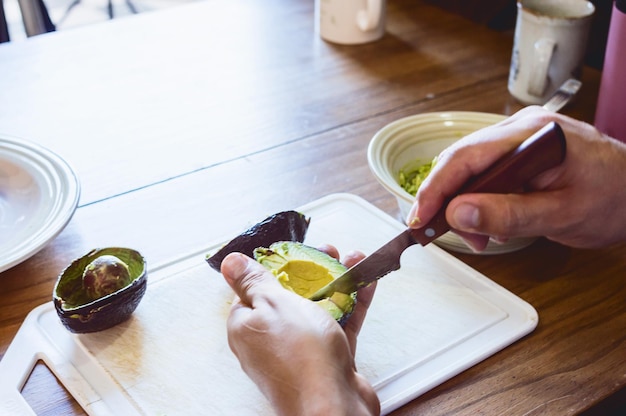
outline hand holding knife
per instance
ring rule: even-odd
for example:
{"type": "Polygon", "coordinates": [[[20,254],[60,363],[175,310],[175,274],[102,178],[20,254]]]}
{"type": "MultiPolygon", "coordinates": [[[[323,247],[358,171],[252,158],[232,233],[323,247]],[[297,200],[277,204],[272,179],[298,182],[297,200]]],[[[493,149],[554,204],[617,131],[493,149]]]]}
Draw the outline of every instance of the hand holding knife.
{"type": "MultiPolygon", "coordinates": [[[[505,193],[514,192],[540,173],[559,165],[564,159],[566,151],[566,141],[561,127],[556,122],[551,122],[523,142],[516,148],[498,160],[483,173],[472,178],[452,197],[464,193],[505,193]]],[[[334,292],[351,293],[363,287],[393,271],[400,268],[400,258],[405,249],[414,244],[427,245],[451,229],[445,218],[445,213],[448,203],[446,202],[432,219],[422,228],[405,230],[382,247],[348,270],[341,276],[312,295],[310,300],[318,300],[331,296],[334,292]]]]}

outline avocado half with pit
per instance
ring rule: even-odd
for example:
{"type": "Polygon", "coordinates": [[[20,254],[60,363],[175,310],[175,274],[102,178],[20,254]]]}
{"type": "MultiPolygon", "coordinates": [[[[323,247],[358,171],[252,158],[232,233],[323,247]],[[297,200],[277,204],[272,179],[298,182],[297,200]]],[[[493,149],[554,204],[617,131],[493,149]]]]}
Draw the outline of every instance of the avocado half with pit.
{"type": "Polygon", "coordinates": [[[67,329],[75,333],[86,333],[100,331],[114,326],[128,319],[137,307],[145,293],[147,286],[146,260],[137,250],[119,247],[109,247],[111,248],[95,249],[75,260],[63,270],[59,276],[53,291],[53,302],[60,320],[67,329]]]}
{"type": "MultiPolygon", "coordinates": [[[[282,241],[271,244],[268,248],[261,247],[254,250],[254,258],[273,273],[277,278],[283,287],[301,296],[307,298],[343,274],[347,269],[342,263],[325,253],[315,248],[303,244],[299,242],[282,241]]],[[[352,312],[356,303],[356,292],[347,294],[335,292],[332,296],[315,302],[318,305],[329,312],[333,318],[343,325],[352,312]]]]}

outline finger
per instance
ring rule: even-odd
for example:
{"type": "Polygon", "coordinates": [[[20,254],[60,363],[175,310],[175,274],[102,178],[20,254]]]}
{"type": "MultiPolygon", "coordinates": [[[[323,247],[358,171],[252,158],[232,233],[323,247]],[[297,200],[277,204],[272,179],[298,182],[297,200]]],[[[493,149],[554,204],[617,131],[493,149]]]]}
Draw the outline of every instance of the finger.
{"type": "Polygon", "coordinates": [[[483,172],[497,160],[546,124],[555,117],[553,113],[536,109],[532,109],[525,111],[521,111],[503,122],[480,130],[471,134],[456,142],[441,153],[433,169],[419,189],[407,219],[409,226],[417,228],[426,224],[438,211],[445,201],[457,193],[460,188],[471,178],[483,172]]]}
{"type": "Polygon", "coordinates": [[[328,244],[324,244],[320,246],[317,249],[321,251],[338,260],[339,258],[339,253],[337,248],[332,245],[328,244]]]}
{"type": "Polygon", "coordinates": [[[254,339],[263,338],[272,325],[273,310],[283,302],[282,296],[291,294],[282,288],[274,276],[256,261],[240,253],[232,253],[222,260],[221,271],[226,281],[236,293],[227,322],[227,337],[229,346],[236,356],[241,359],[247,352],[247,345],[254,339]]]}
{"type": "Polygon", "coordinates": [[[230,253],[222,262],[221,267],[221,271],[225,279],[243,304],[252,307],[257,297],[265,297],[266,294],[274,292],[278,290],[283,290],[280,285],[272,274],[260,264],[254,260],[240,253],[230,253]]]}
{"type": "Polygon", "coordinates": [[[374,389],[372,389],[371,385],[367,379],[363,375],[359,373],[355,373],[357,386],[356,388],[359,394],[364,400],[368,409],[370,409],[370,414],[378,415],[381,411],[381,407],[379,398],[374,389]]]}
{"type": "Polygon", "coordinates": [[[358,251],[352,251],[348,253],[347,253],[342,262],[345,266],[349,268],[352,267],[362,260],[365,256],[362,252],[358,251]]]}
{"type": "Polygon", "coordinates": [[[501,239],[515,237],[527,237],[549,235],[559,224],[559,217],[563,216],[564,209],[577,209],[573,207],[566,208],[561,206],[558,191],[554,191],[552,196],[547,192],[520,194],[467,194],[456,197],[450,203],[446,212],[446,218],[452,228],[468,233],[495,236],[501,239]]]}
{"type": "Polygon", "coordinates": [[[357,293],[357,301],[353,311],[344,326],[344,331],[348,339],[351,351],[354,357],[356,352],[357,338],[360,331],[373,298],[377,284],[377,282],[373,282],[373,283],[361,289],[357,293]]]}
{"type": "Polygon", "coordinates": [[[417,228],[426,224],[449,198],[457,193],[460,188],[471,178],[486,170],[490,165],[520,142],[519,135],[510,133],[511,128],[505,133],[502,126],[494,126],[479,131],[470,135],[455,143],[440,154],[437,162],[418,190],[414,204],[406,220],[409,226],[417,228]]]}
{"type": "Polygon", "coordinates": [[[486,235],[476,234],[464,232],[462,231],[454,230],[455,234],[457,234],[466,245],[475,253],[479,253],[483,252],[486,248],[488,244],[490,237],[486,235]]]}
{"type": "MultiPolygon", "coordinates": [[[[349,268],[353,266],[363,259],[366,256],[361,252],[356,250],[350,252],[346,255],[342,261],[342,264],[349,268]]],[[[321,251],[338,260],[340,256],[337,248],[332,245],[325,244],[318,247],[317,249],[321,251]]]]}

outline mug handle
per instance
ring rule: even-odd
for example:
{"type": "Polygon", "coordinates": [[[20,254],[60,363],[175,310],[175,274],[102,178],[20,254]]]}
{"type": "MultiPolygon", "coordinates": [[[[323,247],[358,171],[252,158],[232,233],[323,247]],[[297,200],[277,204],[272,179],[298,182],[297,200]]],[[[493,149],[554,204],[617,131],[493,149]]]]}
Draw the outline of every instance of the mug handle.
{"type": "Polygon", "coordinates": [[[534,60],[535,64],[531,70],[528,88],[528,93],[541,98],[547,86],[548,76],[548,70],[555,46],[555,42],[551,39],[543,38],[534,43],[534,60]]]}
{"type": "Polygon", "coordinates": [[[365,32],[371,30],[375,29],[378,25],[381,19],[382,11],[382,4],[384,0],[367,0],[367,5],[366,9],[359,10],[356,18],[359,29],[365,32]]]}

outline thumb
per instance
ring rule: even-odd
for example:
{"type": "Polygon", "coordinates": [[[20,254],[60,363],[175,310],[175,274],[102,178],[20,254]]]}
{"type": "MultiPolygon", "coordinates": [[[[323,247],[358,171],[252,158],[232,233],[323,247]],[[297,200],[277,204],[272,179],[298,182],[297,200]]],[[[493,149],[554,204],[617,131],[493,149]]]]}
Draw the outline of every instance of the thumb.
{"type": "Polygon", "coordinates": [[[246,255],[239,253],[231,253],[222,260],[221,267],[221,271],[225,279],[240,299],[242,303],[247,305],[252,306],[256,297],[263,293],[277,289],[279,285],[275,277],[265,268],[260,264],[246,255]]]}
{"type": "Polygon", "coordinates": [[[547,197],[543,194],[529,193],[527,194],[463,194],[453,199],[448,206],[446,213],[446,218],[453,229],[471,233],[482,234],[503,238],[541,236],[550,231],[551,225],[546,221],[558,208],[553,205],[559,199],[547,197]]]}

